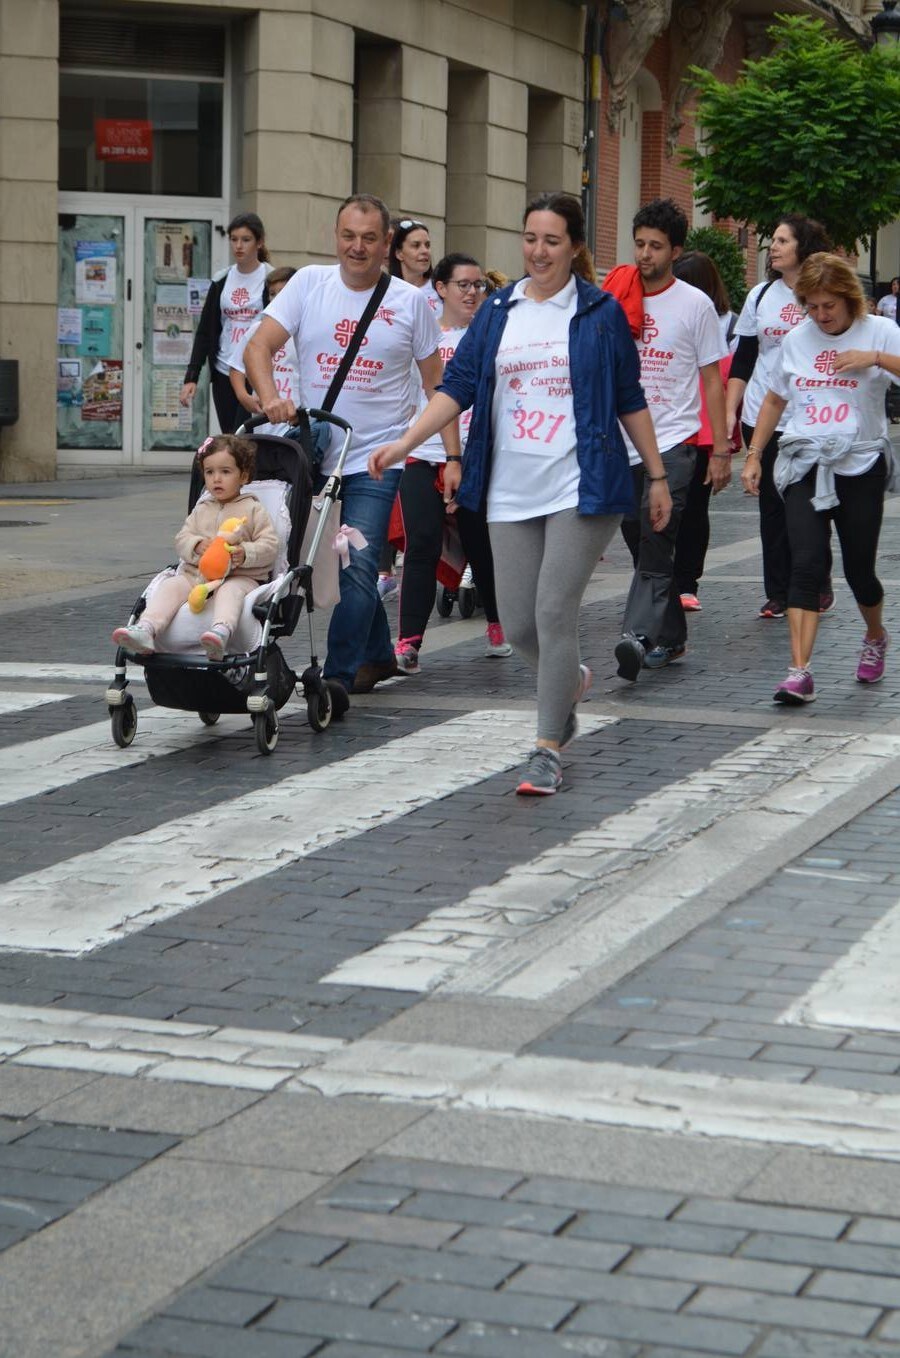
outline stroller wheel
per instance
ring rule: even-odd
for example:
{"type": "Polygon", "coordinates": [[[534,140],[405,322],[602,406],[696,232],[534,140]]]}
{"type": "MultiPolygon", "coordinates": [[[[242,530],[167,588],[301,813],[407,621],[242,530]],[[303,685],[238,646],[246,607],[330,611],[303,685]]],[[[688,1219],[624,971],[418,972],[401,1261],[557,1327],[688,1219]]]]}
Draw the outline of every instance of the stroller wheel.
{"type": "Polygon", "coordinates": [[[121,748],[127,748],[133,742],[137,727],[137,710],[133,700],[129,695],[121,706],[110,709],[113,741],[121,748]]]}
{"type": "Polygon", "coordinates": [[[460,614],[464,619],[468,619],[473,615],[475,607],[475,589],[461,588],[458,593],[458,605],[460,614]]]}
{"type": "Polygon", "coordinates": [[[215,725],[219,720],[220,714],[216,712],[210,712],[200,711],[198,714],[199,718],[204,725],[209,726],[215,725]]]}
{"type": "Polygon", "coordinates": [[[454,593],[442,586],[438,588],[436,598],[436,609],[440,617],[446,618],[450,616],[452,611],[454,599],[454,593]]]}
{"type": "Polygon", "coordinates": [[[277,745],[279,728],[277,714],[273,708],[267,712],[256,714],[253,721],[257,746],[260,753],[267,756],[272,753],[277,745]]]}
{"type": "Polygon", "coordinates": [[[307,707],[309,726],[316,732],[324,731],[331,723],[333,708],[331,691],[327,684],[323,684],[321,691],[311,693],[307,701],[307,707]]]}

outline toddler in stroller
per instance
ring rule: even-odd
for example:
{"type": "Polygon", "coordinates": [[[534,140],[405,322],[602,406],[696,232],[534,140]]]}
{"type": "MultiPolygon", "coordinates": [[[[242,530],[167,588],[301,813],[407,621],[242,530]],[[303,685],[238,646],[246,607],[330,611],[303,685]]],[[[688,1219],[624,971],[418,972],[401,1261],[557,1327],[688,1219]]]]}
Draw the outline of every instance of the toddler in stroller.
{"type": "Polygon", "coordinates": [[[251,479],[255,468],[256,444],[230,434],[207,438],[197,453],[207,493],[194,506],[174,540],[181,562],[175,574],[159,582],[138,621],[115,629],[112,635],[113,642],[136,655],[145,656],[155,651],[156,635],[168,627],[200,579],[197,565],[216,535],[222,535],[230,548],[231,569],[226,577],[213,585],[212,619],[198,638],[210,661],[221,661],[240,619],[244,597],[267,580],[278,552],[278,538],[270,515],[258,498],[243,489],[251,479]],[[240,526],[225,533],[221,530],[230,518],[242,520],[240,526]]]}
{"type": "MultiPolygon", "coordinates": [[[[252,442],[239,436],[219,436],[205,442],[194,464],[188,506],[190,513],[177,538],[182,561],[153,578],[133,607],[128,623],[112,633],[117,649],[115,677],[106,692],[114,741],[123,748],[131,744],[137,728],[137,710],[128,688],[127,663],[142,665],[150,696],[157,705],[196,712],[205,725],[213,725],[222,713],[250,713],[260,753],[271,754],[278,740],[278,712],[301,685],[311,727],[318,732],[343,715],[347,700],[324,680],[315,653],[298,681],[276,642],[291,635],[304,608],[310,617],[310,646],[313,653],[314,562],[340,493],[341,472],[351,437],[350,426],[338,417],[316,411],[308,413],[337,425],[345,433],[338,466],[313,508],[310,445],[307,412],[301,411],[291,436],[260,435],[252,442]],[[214,591],[203,612],[196,615],[184,601],[197,579],[195,564],[210,538],[227,518],[246,519],[232,558],[236,568],[214,591]],[[232,598],[216,601],[230,584],[232,598]]],[[[325,586],[329,573],[327,559],[323,580],[315,585],[316,603],[334,602],[325,586]]],[[[267,420],[260,415],[247,422],[240,435],[267,420]]]]}

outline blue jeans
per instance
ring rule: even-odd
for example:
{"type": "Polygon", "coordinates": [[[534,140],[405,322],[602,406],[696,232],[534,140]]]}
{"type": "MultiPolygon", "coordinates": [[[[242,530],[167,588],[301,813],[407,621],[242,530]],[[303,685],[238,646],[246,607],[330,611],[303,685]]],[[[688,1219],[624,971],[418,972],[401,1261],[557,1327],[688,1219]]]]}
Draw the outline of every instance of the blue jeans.
{"type": "Polygon", "coordinates": [[[378,565],[402,471],[398,469],[386,472],[381,482],[376,481],[363,472],[343,477],[341,522],[359,530],[367,540],[367,546],[359,550],[350,545],[350,565],[340,570],[340,602],[335,608],[330,621],[324,677],[336,679],[350,691],[357,671],[365,663],[390,663],[394,655],[389,626],[384,608],[377,591],[378,565]]]}

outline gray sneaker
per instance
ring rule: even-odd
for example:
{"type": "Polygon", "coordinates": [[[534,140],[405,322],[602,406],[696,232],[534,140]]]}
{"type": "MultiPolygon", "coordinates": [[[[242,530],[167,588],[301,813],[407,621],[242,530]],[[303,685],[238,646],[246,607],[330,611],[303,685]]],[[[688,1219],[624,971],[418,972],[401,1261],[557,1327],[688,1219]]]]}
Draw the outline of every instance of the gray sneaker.
{"type": "Polygon", "coordinates": [[[557,791],[562,781],[561,762],[557,753],[547,747],[536,747],[530,755],[526,769],[515,791],[521,795],[543,796],[551,795],[557,791]]]}
{"type": "Polygon", "coordinates": [[[633,634],[624,635],[615,648],[615,657],[618,663],[617,675],[632,682],[637,681],[645,656],[645,648],[639,639],[633,634]]]}

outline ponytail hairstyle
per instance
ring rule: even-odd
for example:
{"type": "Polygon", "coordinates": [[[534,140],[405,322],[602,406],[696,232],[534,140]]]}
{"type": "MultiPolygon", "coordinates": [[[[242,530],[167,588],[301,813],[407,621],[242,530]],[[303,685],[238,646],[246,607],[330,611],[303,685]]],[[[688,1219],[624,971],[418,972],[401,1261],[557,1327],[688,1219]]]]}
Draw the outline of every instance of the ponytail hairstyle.
{"type": "Polygon", "coordinates": [[[572,272],[591,284],[596,282],[596,272],[592,256],[587,246],[583,209],[580,200],[573,195],[562,192],[550,192],[538,195],[528,203],[523,218],[523,229],[531,213],[539,211],[549,211],[565,220],[567,234],[576,251],[572,263],[572,272]]]}
{"type": "Polygon", "coordinates": [[[258,258],[261,263],[268,263],[270,258],[269,252],[265,242],[265,229],[261,219],[255,212],[245,212],[237,214],[228,225],[226,233],[229,237],[233,231],[242,228],[248,229],[254,236],[257,242],[257,250],[258,258]]]}
{"type": "MultiPolygon", "coordinates": [[[[405,242],[408,235],[417,230],[424,230],[429,236],[430,242],[430,232],[428,226],[419,219],[411,217],[392,218],[390,224],[393,233],[390,246],[389,271],[393,277],[403,278],[402,265],[397,253],[405,242]]],[[[433,269],[430,265],[425,274],[425,279],[431,279],[433,275],[433,269]]]]}
{"type": "MultiPolygon", "coordinates": [[[[813,254],[833,252],[833,246],[826,229],[819,221],[791,211],[779,217],[775,227],[786,225],[794,236],[797,243],[798,262],[801,264],[813,254]]],[[[774,270],[770,264],[767,268],[767,275],[770,280],[781,278],[781,272],[774,270]]]]}

